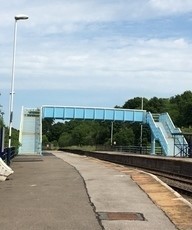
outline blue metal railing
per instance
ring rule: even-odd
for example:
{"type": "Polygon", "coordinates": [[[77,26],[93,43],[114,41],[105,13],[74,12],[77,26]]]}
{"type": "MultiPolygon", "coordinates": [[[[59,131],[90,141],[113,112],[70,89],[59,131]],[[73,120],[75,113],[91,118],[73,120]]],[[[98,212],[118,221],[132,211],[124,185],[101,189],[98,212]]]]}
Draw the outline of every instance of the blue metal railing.
{"type": "Polygon", "coordinates": [[[159,119],[163,124],[165,128],[168,135],[174,137],[175,146],[179,149],[180,152],[177,154],[186,155],[188,154],[188,144],[185,138],[180,129],[175,127],[168,113],[164,113],[160,115],[159,119]]]}
{"type": "Polygon", "coordinates": [[[180,129],[175,127],[168,113],[162,113],[164,114],[160,114],[159,119],[159,121],[163,123],[167,133],[171,136],[173,132],[174,133],[181,133],[181,130],[180,129]]]}
{"type": "Polygon", "coordinates": [[[11,162],[11,160],[15,157],[17,153],[16,152],[16,148],[14,147],[10,147],[12,148],[4,148],[4,150],[5,151],[1,152],[1,156],[0,157],[1,157],[4,162],[5,160],[5,163],[9,166],[11,162]]]}

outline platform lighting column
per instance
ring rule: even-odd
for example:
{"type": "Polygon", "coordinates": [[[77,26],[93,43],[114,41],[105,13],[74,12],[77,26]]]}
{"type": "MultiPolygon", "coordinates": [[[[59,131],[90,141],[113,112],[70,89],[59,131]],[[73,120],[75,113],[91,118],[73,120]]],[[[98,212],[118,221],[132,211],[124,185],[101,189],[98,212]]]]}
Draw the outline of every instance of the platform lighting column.
{"type": "Polygon", "coordinates": [[[14,34],[14,38],[13,51],[13,55],[12,72],[12,77],[11,86],[10,99],[9,108],[10,106],[9,110],[10,114],[9,125],[9,139],[8,146],[10,149],[11,145],[12,128],[13,114],[13,109],[14,93],[15,76],[15,62],[16,46],[17,29],[17,21],[20,20],[27,20],[28,18],[28,16],[26,15],[16,15],[15,17],[14,34]]]}

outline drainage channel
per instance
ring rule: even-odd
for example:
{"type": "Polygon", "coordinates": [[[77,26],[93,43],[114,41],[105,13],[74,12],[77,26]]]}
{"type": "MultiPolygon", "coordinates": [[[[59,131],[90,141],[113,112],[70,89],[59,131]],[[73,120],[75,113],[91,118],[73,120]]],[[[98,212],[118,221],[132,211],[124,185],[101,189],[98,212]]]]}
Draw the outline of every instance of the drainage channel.
{"type": "Polygon", "coordinates": [[[122,220],[139,221],[144,221],[146,220],[143,214],[142,213],[128,212],[98,212],[99,219],[102,220],[122,220]]]}

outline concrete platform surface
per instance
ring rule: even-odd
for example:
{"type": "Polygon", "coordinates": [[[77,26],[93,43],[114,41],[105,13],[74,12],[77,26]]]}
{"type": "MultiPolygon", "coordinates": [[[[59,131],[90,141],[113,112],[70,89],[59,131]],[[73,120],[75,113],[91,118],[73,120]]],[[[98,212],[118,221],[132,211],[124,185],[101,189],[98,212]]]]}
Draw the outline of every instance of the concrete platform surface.
{"type": "MultiPolygon", "coordinates": [[[[55,230],[59,229],[64,230],[95,230],[99,229],[114,230],[161,230],[192,229],[185,223],[182,225],[171,219],[161,207],[161,203],[165,203],[165,199],[160,199],[160,203],[154,202],[153,195],[158,193],[150,193],[153,188],[150,181],[130,168],[125,167],[91,158],[63,152],[50,152],[41,157],[37,156],[20,156],[15,158],[11,166],[15,173],[11,175],[9,180],[0,183],[1,196],[0,209],[0,229],[11,230],[46,230],[51,229],[55,230]],[[146,186],[151,188],[148,194],[145,191],[146,186]],[[137,185],[142,177],[142,186],[137,185]]],[[[158,189],[160,189],[160,197],[163,194],[158,181],[158,189]]],[[[178,197],[175,196],[171,201],[175,199],[178,203],[178,197]]],[[[169,203],[164,206],[171,207],[169,203]]],[[[163,187],[166,191],[167,195],[167,188],[163,187]]]]}
{"type": "Polygon", "coordinates": [[[10,176],[9,180],[0,183],[0,229],[3,230],[81,230],[89,229],[98,230],[102,229],[96,217],[93,207],[90,202],[85,186],[84,182],[77,170],[62,160],[50,154],[46,154],[44,157],[34,156],[20,156],[15,158],[11,166],[15,173],[10,176]]]}

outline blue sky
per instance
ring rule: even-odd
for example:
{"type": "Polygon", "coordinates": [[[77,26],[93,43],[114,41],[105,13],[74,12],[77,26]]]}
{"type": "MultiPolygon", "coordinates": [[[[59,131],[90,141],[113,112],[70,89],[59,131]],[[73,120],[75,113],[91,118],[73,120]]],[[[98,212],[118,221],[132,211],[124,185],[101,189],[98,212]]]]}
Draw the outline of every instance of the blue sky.
{"type": "Polygon", "coordinates": [[[187,90],[191,90],[192,76],[192,0],[186,0],[54,0],[35,0],[31,1],[23,0],[1,0],[0,17],[0,103],[5,114],[5,121],[8,125],[9,103],[9,96],[11,85],[12,53],[13,47],[14,16],[18,14],[26,14],[30,18],[25,21],[18,21],[17,44],[15,75],[14,115],[13,126],[19,129],[21,107],[34,108],[44,105],[61,105],[114,107],[116,105],[122,106],[128,100],[135,97],[142,97],[151,98],[155,96],[165,98],[180,94],[187,90]]]}

